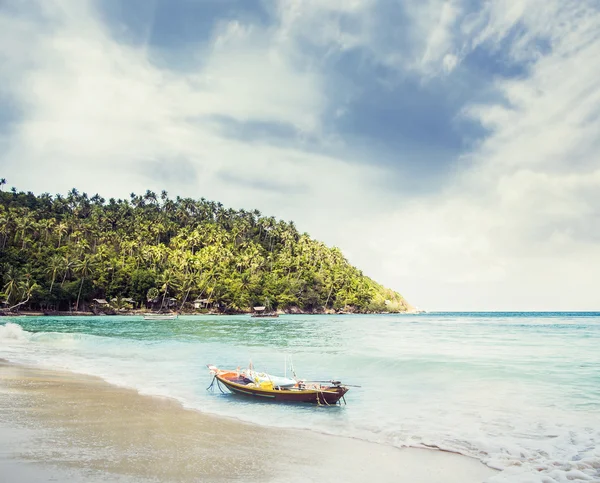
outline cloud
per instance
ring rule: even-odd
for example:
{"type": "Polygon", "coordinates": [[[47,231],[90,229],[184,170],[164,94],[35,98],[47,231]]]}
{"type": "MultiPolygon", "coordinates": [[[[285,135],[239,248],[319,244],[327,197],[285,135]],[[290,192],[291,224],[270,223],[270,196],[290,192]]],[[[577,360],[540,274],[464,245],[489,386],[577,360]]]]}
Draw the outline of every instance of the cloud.
{"type": "Polygon", "coordinates": [[[444,72],[447,73],[451,72],[457,66],[458,62],[458,58],[456,55],[452,54],[445,54],[442,61],[443,67],[444,72]]]}
{"type": "Polygon", "coordinates": [[[187,189],[193,189],[198,183],[203,174],[202,164],[185,158],[179,158],[145,159],[140,161],[137,166],[137,171],[147,178],[147,182],[155,182],[156,178],[162,180],[165,185],[184,187],[187,189]]]}
{"type": "Polygon", "coordinates": [[[346,210],[356,205],[351,199],[365,189],[360,182],[373,176],[366,167],[347,167],[340,160],[307,149],[248,138],[254,131],[238,132],[248,126],[279,126],[303,136],[318,136],[325,101],[318,72],[291,63],[283,46],[276,45],[277,30],[229,21],[215,27],[209,46],[202,47],[206,55],[203,65],[194,71],[182,73],[154,66],[144,47],[116,41],[98,17],[93,3],[79,4],[77,10],[66,9],[70,2],[55,2],[39,17],[24,9],[3,14],[8,36],[22,38],[22,31],[33,32],[26,49],[22,42],[13,57],[24,59],[22,68],[4,69],[1,74],[11,85],[10,94],[25,108],[16,130],[10,137],[10,147],[0,161],[12,185],[40,191],[65,191],[71,187],[118,197],[130,192],[166,188],[172,193],[217,199],[231,206],[256,206],[266,212],[298,220],[319,219],[305,211],[327,205],[346,210]],[[214,123],[215,118],[228,119],[238,127],[237,137],[223,131],[223,123],[214,123]],[[263,180],[262,182],[230,183],[231,179],[263,180]]]}
{"type": "Polygon", "coordinates": [[[276,179],[272,179],[271,173],[267,172],[259,173],[249,173],[241,175],[227,171],[217,173],[218,177],[225,182],[230,184],[232,183],[238,185],[244,189],[255,189],[261,191],[273,191],[280,195],[287,195],[299,193],[304,193],[308,192],[307,186],[291,183],[276,179]]]}
{"type": "Polygon", "coordinates": [[[447,190],[373,222],[374,226],[396,226],[372,246],[372,251],[395,261],[384,268],[388,282],[406,286],[410,297],[411,280],[435,281],[428,289],[438,292],[438,307],[509,308],[532,309],[556,308],[569,309],[596,309],[595,288],[599,277],[588,268],[600,264],[597,223],[600,216],[600,176],[599,145],[595,133],[599,132],[600,96],[597,80],[600,71],[595,60],[600,54],[600,13],[583,5],[570,4],[566,7],[545,4],[542,22],[533,17],[539,6],[536,2],[522,2],[519,10],[502,11],[502,17],[489,14],[489,23],[482,27],[474,43],[491,42],[499,45],[517,23],[525,30],[513,39],[507,53],[514,62],[528,61],[528,75],[519,79],[496,79],[495,88],[502,101],[468,105],[464,113],[484,125],[490,134],[475,149],[463,155],[464,167],[447,190]],[[543,55],[533,55],[540,35],[549,39],[553,49],[543,55]]]}
{"type": "Polygon", "coordinates": [[[432,309],[594,309],[598,276],[589,268],[600,264],[600,165],[598,160],[600,127],[599,38],[600,15],[593,2],[496,1],[480,4],[459,0],[393,3],[373,0],[262,1],[255,11],[234,1],[209,11],[200,31],[180,38],[171,34],[199,13],[178,5],[171,24],[156,2],[136,18],[134,8],[118,15],[108,2],[53,0],[0,6],[0,143],[0,170],[9,183],[26,190],[64,192],[71,188],[123,198],[133,191],[166,189],[173,195],[203,197],[297,221],[298,228],[339,247],[368,274],[404,293],[412,303],[432,309]]]}

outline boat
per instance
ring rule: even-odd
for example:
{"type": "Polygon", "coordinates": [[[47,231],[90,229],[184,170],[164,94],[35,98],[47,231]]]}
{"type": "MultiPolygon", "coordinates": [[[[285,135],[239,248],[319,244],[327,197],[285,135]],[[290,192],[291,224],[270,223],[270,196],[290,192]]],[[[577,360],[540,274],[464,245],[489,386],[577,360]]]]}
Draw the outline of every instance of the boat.
{"type": "Polygon", "coordinates": [[[279,314],[275,311],[267,310],[268,304],[268,300],[266,306],[257,306],[253,307],[254,312],[251,315],[251,317],[256,318],[274,318],[279,317],[279,314]]]}
{"type": "Polygon", "coordinates": [[[150,314],[144,314],[143,318],[145,319],[143,320],[173,320],[178,318],[178,314],[176,313],[172,314],[166,313],[167,314],[156,313],[152,313],[150,314]]]}
{"type": "Polygon", "coordinates": [[[242,371],[238,370],[222,370],[213,365],[208,365],[209,370],[214,379],[208,389],[212,389],[216,380],[218,386],[221,390],[221,384],[227,388],[232,394],[253,398],[257,400],[297,403],[310,403],[329,406],[345,400],[344,396],[350,388],[338,381],[308,381],[282,378],[264,373],[257,373],[250,369],[242,371]]]}

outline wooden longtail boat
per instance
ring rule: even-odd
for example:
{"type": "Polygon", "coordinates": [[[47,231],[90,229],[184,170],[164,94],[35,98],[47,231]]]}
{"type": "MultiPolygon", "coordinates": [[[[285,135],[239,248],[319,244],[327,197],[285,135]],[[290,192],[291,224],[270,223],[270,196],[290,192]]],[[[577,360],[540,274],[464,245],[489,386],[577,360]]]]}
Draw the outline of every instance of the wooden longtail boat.
{"type": "Polygon", "coordinates": [[[209,370],[214,377],[213,382],[209,388],[213,386],[215,380],[234,394],[254,398],[258,400],[299,403],[311,403],[323,405],[334,405],[343,398],[349,388],[336,380],[325,384],[318,382],[310,382],[300,381],[295,386],[289,387],[276,386],[272,383],[266,382],[256,382],[246,377],[242,372],[222,370],[210,365],[209,370]]]}

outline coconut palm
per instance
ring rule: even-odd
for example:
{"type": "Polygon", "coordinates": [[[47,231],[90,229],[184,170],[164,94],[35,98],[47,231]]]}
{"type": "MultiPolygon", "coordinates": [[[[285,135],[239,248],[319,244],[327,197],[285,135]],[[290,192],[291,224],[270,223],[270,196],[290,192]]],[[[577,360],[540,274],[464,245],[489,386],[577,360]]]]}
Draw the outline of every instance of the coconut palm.
{"type": "Polygon", "coordinates": [[[3,287],[3,292],[6,298],[9,303],[14,300],[17,296],[18,292],[18,286],[21,279],[21,275],[14,266],[10,266],[5,274],[4,279],[5,284],[3,287]]]}
{"type": "Polygon", "coordinates": [[[62,257],[58,254],[54,254],[50,259],[46,268],[46,273],[51,274],[52,280],[51,278],[51,283],[49,293],[52,293],[53,286],[56,278],[56,275],[60,272],[63,267],[64,262],[62,257]]]}
{"type": "Polygon", "coordinates": [[[74,267],[75,272],[81,276],[81,281],[76,304],[75,310],[78,311],[80,298],[82,290],[83,285],[86,278],[89,277],[92,272],[93,266],[93,258],[88,255],[84,255],[82,259],[75,262],[74,267]]]}

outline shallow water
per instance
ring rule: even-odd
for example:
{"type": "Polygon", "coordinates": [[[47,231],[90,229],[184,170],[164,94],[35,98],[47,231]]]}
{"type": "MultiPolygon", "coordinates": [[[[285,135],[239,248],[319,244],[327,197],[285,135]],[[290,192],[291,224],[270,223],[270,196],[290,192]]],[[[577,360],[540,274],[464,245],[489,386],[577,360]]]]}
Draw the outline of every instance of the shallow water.
{"type": "Polygon", "coordinates": [[[283,316],[277,319],[253,319],[247,316],[188,316],[171,321],[146,321],[139,317],[52,317],[3,319],[0,328],[0,357],[16,362],[72,370],[102,377],[109,382],[137,389],[142,393],[168,396],[180,400],[185,406],[271,426],[294,427],[359,438],[396,446],[432,446],[473,456],[502,471],[489,482],[600,482],[600,314],[441,313],[416,315],[326,316],[283,316]],[[358,386],[347,394],[348,406],[330,408],[259,403],[204,390],[212,382],[205,365],[209,362],[225,368],[244,367],[251,358],[257,369],[283,375],[286,355],[292,355],[298,377],[314,379],[338,379],[358,386]]]}

